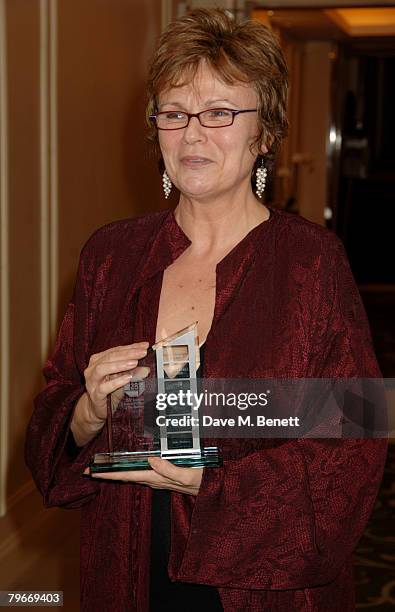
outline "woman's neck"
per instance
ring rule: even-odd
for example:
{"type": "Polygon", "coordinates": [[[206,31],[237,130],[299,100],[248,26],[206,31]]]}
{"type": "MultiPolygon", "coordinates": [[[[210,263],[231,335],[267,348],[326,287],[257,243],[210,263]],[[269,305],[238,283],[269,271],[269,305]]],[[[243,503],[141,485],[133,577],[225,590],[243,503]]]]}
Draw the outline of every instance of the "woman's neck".
{"type": "Polygon", "coordinates": [[[180,227],[192,242],[191,249],[198,254],[227,251],[243,239],[246,234],[262,222],[267,220],[271,212],[252,195],[243,202],[237,203],[223,200],[212,202],[206,201],[202,202],[181,195],[179,203],[175,211],[175,218],[180,227]]]}

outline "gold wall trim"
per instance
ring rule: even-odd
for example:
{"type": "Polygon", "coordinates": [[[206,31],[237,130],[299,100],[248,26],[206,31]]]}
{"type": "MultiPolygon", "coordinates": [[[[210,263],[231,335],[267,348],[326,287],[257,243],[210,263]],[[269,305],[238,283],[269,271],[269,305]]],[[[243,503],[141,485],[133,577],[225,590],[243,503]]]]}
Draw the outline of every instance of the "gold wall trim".
{"type": "Polygon", "coordinates": [[[57,331],[58,317],[59,270],[59,257],[58,253],[59,233],[59,204],[58,181],[58,125],[57,121],[58,115],[57,92],[57,74],[58,58],[57,49],[58,43],[57,20],[58,11],[57,8],[57,0],[49,0],[49,56],[50,88],[49,92],[50,96],[49,100],[50,110],[49,116],[50,130],[50,234],[50,345],[54,342],[57,331]]]}
{"type": "Polygon", "coordinates": [[[10,308],[9,301],[10,297],[9,286],[10,275],[9,270],[9,248],[8,244],[9,220],[8,160],[8,123],[7,100],[7,62],[6,13],[5,0],[0,0],[0,228],[0,269],[1,273],[0,306],[1,356],[0,385],[0,516],[4,516],[6,512],[6,502],[8,459],[8,421],[9,407],[10,343],[9,334],[10,320],[9,316],[10,308]]]}
{"type": "Polygon", "coordinates": [[[50,301],[49,296],[50,278],[49,217],[49,152],[48,99],[48,40],[49,36],[48,13],[48,0],[40,0],[40,82],[39,86],[40,98],[40,116],[39,120],[40,130],[40,294],[41,316],[41,361],[43,362],[47,356],[50,334],[50,301]]]}
{"type": "Polygon", "coordinates": [[[40,0],[40,212],[41,220],[40,235],[41,287],[41,362],[45,361],[56,334],[58,311],[59,260],[58,251],[59,224],[58,201],[58,119],[57,96],[57,0],[40,0]]]}
{"type": "Polygon", "coordinates": [[[57,0],[40,0],[40,203],[41,223],[40,234],[41,288],[41,357],[44,362],[56,335],[58,311],[58,164],[57,95],[57,0]]]}

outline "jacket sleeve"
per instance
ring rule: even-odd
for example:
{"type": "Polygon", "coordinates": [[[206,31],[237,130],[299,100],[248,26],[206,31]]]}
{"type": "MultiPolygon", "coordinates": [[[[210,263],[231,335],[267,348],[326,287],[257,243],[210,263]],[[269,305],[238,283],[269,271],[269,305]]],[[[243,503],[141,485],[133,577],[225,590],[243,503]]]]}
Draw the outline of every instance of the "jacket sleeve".
{"type": "MultiPolygon", "coordinates": [[[[173,559],[183,559],[178,567],[173,562],[172,573],[177,579],[240,589],[297,589],[323,585],[334,580],[352,553],[365,527],[376,497],[384,468],[387,446],[387,439],[305,439],[272,442],[273,447],[254,452],[240,459],[225,461],[223,468],[204,469],[201,487],[194,503],[189,502],[190,525],[178,527],[180,550],[174,552],[173,559]]],[[[324,378],[381,377],[374,353],[365,312],[342,245],[335,236],[331,236],[327,252],[323,253],[312,299],[316,300],[314,311],[320,314],[308,324],[311,329],[311,349],[308,377],[324,378]]],[[[174,510],[182,515],[182,495],[175,499],[174,510]]]]}
{"type": "Polygon", "coordinates": [[[83,471],[88,463],[96,445],[105,434],[105,428],[88,444],[80,449],[76,448],[72,449],[73,441],[70,426],[76,404],[85,390],[84,371],[89,361],[89,352],[91,329],[90,306],[92,279],[94,272],[94,260],[88,255],[89,247],[82,250],[73,296],[68,306],[60,328],[52,356],[46,362],[43,371],[47,386],[35,399],[35,407],[28,426],[25,444],[25,460],[32,473],[36,485],[42,495],[46,506],[61,506],[69,508],[79,507],[96,495],[100,485],[83,476],[83,471]]]}

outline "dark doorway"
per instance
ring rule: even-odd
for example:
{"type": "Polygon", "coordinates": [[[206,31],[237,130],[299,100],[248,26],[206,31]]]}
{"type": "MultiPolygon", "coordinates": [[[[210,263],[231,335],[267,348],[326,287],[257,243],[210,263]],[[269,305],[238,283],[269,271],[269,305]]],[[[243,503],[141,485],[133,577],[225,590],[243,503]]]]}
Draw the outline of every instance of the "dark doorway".
{"type": "Polygon", "coordinates": [[[342,77],[335,76],[340,114],[342,141],[339,168],[339,176],[335,220],[335,228],[345,245],[354,275],[358,283],[395,284],[394,230],[395,224],[395,40],[344,45],[340,46],[338,72],[342,77]]]}

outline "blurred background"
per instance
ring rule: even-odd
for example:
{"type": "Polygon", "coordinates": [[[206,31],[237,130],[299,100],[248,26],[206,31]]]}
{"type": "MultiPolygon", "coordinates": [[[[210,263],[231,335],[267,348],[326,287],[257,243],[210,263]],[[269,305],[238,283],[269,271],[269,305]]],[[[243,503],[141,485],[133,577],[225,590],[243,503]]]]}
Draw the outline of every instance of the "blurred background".
{"type": "MultiPolygon", "coordinates": [[[[0,0],[0,181],[1,231],[0,339],[1,347],[0,422],[0,590],[23,589],[64,590],[66,611],[79,610],[79,511],[44,508],[23,461],[24,436],[34,397],[42,387],[41,367],[52,345],[73,286],[80,249],[94,229],[113,220],[166,208],[157,160],[147,144],[144,119],[146,66],[162,28],[191,7],[223,6],[238,20],[251,16],[270,26],[279,36],[291,73],[289,113],[291,129],[271,175],[265,202],[333,229],[343,240],[368,313],[377,354],[384,377],[395,380],[395,271],[393,230],[395,217],[395,9],[387,2],[203,0],[0,0]]],[[[395,453],[392,445],[376,509],[355,555],[358,607],[386,612],[395,609],[395,453]]]]}

